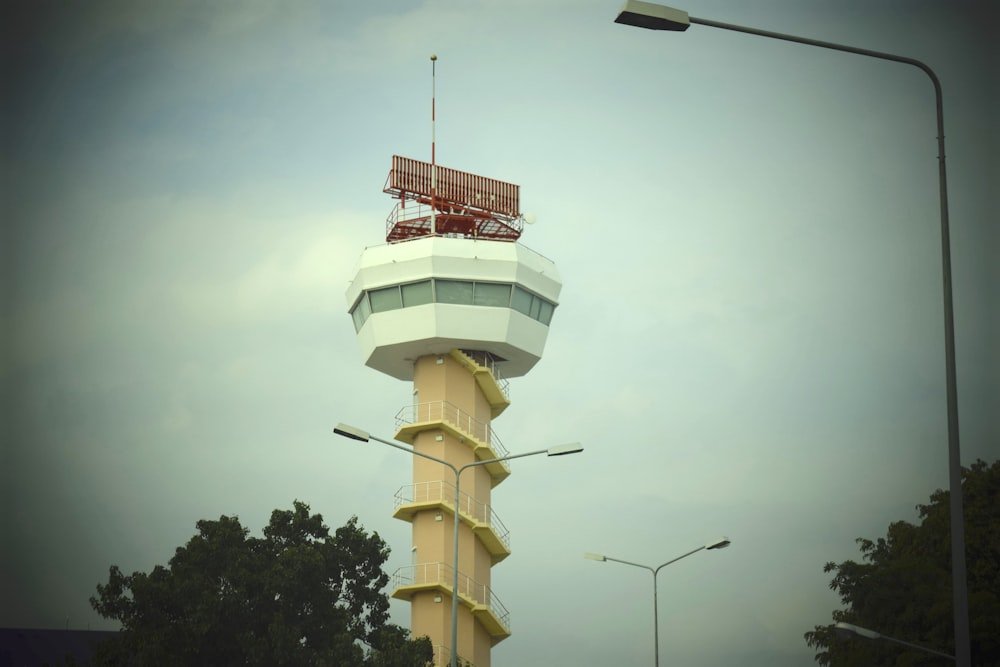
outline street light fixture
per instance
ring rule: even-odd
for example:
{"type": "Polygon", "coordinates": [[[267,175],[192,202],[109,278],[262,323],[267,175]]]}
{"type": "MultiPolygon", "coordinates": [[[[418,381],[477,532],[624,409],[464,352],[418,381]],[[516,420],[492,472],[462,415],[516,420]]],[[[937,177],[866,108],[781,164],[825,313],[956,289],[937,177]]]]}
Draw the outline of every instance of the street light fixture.
{"type": "Polygon", "coordinates": [[[907,647],[939,656],[953,661],[957,660],[954,656],[918,645],[881,634],[875,631],[844,622],[838,622],[833,626],[836,633],[840,636],[847,638],[853,638],[857,637],[872,640],[884,640],[899,644],[907,647]]]}
{"type": "Polygon", "coordinates": [[[939,79],[930,67],[918,60],[886,53],[689,16],[685,11],[639,0],[627,0],[614,22],[653,30],[686,31],[691,24],[696,24],[897,62],[918,67],[929,77],[934,87],[936,103],[942,268],[948,437],[953,609],[953,618],[957,664],[961,667],[970,667],[971,661],[962,489],[962,475],[960,451],[952,280],[945,155],[942,90],[939,79]]]}
{"type": "Polygon", "coordinates": [[[585,553],[583,558],[604,562],[609,561],[616,562],[645,569],[652,573],[653,579],[654,625],[654,667],[658,667],[659,663],[658,642],[658,630],[657,575],[662,568],[693,554],[703,550],[715,550],[728,547],[732,542],[727,538],[723,537],[708,543],[662,564],[654,568],[649,566],[594,553],[585,553]]]}
{"type": "Polygon", "coordinates": [[[429,455],[373,435],[359,428],[340,423],[334,429],[334,433],[350,439],[365,442],[373,440],[408,453],[437,462],[451,469],[455,474],[454,539],[452,595],[451,630],[451,667],[457,667],[458,609],[459,530],[460,484],[461,473],[469,468],[530,456],[544,454],[551,457],[578,453],[583,451],[583,447],[578,443],[566,444],[538,450],[496,458],[477,461],[458,467],[443,459],[429,455]]]}

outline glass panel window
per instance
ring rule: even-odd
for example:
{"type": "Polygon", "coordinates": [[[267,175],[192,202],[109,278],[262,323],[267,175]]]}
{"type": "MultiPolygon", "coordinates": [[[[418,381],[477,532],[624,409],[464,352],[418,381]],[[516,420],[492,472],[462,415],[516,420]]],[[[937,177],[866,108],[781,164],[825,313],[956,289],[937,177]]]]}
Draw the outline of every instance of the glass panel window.
{"type": "Polygon", "coordinates": [[[377,313],[401,308],[401,304],[400,291],[398,286],[378,289],[369,291],[371,303],[372,312],[377,313]]]}
{"type": "Polygon", "coordinates": [[[433,300],[431,281],[427,280],[422,282],[407,284],[401,286],[402,298],[403,307],[407,307],[421,305],[431,303],[433,300]]]}
{"type": "Polygon", "coordinates": [[[436,302],[443,303],[462,304],[471,305],[473,302],[473,282],[445,280],[435,280],[436,302]]]}
{"type": "Polygon", "coordinates": [[[554,304],[518,286],[509,284],[435,279],[365,291],[351,312],[356,331],[360,331],[366,321],[371,314],[436,302],[445,303],[494,307],[508,307],[549,326],[555,308],[554,304]]]}
{"type": "Polygon", "coordinates": [[[371,313],[371,310],[367,292],[362,294],[356,309],[360,314],[362,323],[366,320],[371,313]]]}
{"type": "Polygon", "coordinates": [[[507,307],[510,305],[510,299],[511,285],[491,283],[482,283],[476,282],[474,289],[474,304],[482,306],[507,307]]]}
{"type": "Polygon", "coordinates": [[[529,315],[531,306],[532,296],[530,293],[519,287],[515,286],[511,302],[511,308],[526,315],[529,315]]]}
{"type": "Polygon", "coordinates": [[[540,320],[540,311],[543,300],[538,297],[533,295],[532,300],[529,316],[536,320],[540,320]]]}
{"type": "Polygon", "coordinates": [[[543,300],[541,303],[540,310],[539,321],[546,325],[549,325],[554,311],[554,305],[551,303],[543,300]]]}

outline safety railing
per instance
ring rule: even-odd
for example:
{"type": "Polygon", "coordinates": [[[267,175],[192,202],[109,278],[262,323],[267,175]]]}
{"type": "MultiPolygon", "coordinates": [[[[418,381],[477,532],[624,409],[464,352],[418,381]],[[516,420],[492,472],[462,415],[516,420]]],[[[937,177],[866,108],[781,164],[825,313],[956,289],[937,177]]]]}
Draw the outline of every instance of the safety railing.
{"type": "Polygon", "coordinates": [[[445,401],[435,401],[405,406],[400,409],[395,418],[397,430],[407,425],[424,422],[443,421],[476,440],[489,446],[496,454],[498,459],[506,456],[510,453],[502,444],[489,423],[483,422],[462,411],[452,403],[445,401]]]}
{"type": "MultiPolygon", "coordinates": [[[[434,562],[410,565],[399,568],[392,575],[392,590],[404,587],[423,586],[439,586],[450,591],[453,584],[454,571],[451,565],[440,562],[434,562]]],[[[509,612],[488,585],[479,583],[459,571],[458,576],[458,597],[464,598],[475,606],[487,607],[496,619],[509,631],[509,612]]]]}
{"type": "Polygon", "coordinates": [[[505,629],[509,632],[510,628],[509,616],[509,612],[506,607],[502,604],[497,596],[487,586],[485,592],[487,594],[489,600],[488,605],[492,613],[500,622],[505,629]]]}
{"type": "MultiPolygon", "coordinates": [[[[440,502],[454,508],[455,502],[455,485],[441,480],[404,485],[395,493],[394,511],[407,504],[440,502]]],[[[510,550],[510,538],[509,531],[492,508],[487,504],[477,500],[467,493],[460,492],[458,511],[475,523],[488,525],[500,540],[506,549],[510,550]]]]}
{"type": "MultiPolygon", "coordinates": [[[[441,645],[432,645],[433,652],[432,665],[435,667],[447,667],[450,665],[451,651],[448,647],[441,645]]],[[[460,667],[476,667],[474,663],[465,659],[459,653],[457,662],[460,667]]]]}
{"type": "Polygon", "coordinates": [[[397,225],[401,225],[412,228],[407,236],[430,236],[430,218],[432,210],[430,206],[414,202],[407,204],[399,201],[393,208],[386,220],[386,232],[387,238],[392,235],[397,225]]]}
{"type": "Polygon", "coordinates": [[[462,350],[462,353],[474,360],[478,365],[488,369],[497,383],[505,398],[510,399],[509,390],[509,381],[502,376],[500,369],[495,358],[490,354],[484,351],[474,350],[462,350]]]}

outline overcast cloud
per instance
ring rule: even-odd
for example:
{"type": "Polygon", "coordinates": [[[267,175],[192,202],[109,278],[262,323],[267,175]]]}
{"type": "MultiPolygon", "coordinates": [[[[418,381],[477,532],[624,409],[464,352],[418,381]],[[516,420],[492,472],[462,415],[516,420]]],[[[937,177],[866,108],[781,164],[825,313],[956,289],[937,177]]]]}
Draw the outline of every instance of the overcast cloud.
{"type": "MultiPolygon", "coordinates": [[[[857,557],[855,537],[877,537],[948,481],[934,96],[929,80],[917,68],[695,26],[685,33],[656,33],[615,25],[618,0],[382,0],[359,3],[5,3],[3,7],[2,175],[2,410],[0,627],[107,628],[86,602],[113,562],[126,571],[151,569],[193,534],[196,520],[234,514],[257,533],[273,510],[303,499],[334,528],[354,514],[392,546],[388,571],[409,563],[409,524],[391,519],[393,492],[410,480],[410,459],[389,447],[356,445],[330,434],[340,420],[388,438],[412,387],[362,366],[343,295],[362,249],[382,242],[392,200],[381,192],[393,154],[430,159],[430,54],[437,54],[437,163],[522,185],[522,208],[538,215],[521,242],[555,261],[565,283],[541,363],[511,385],[512,406],[494,424],[512,453],[570,441],[586,445],[580,457],[520,460],[492,500],[511,533],[513,555],[493,570],[493,590],[510,610],[513,635],[492,651],[496,666],[646,664],[653,658],[649,575],[634,568],[582,559],[587,550],[655,566],[723,534],[733,546],[687,558],[659,574],[661,658],[669,664],[776,666],[812,664],[802,636],[837,606],[822,564],[857,557]]],[[[690,14],[919,58],[935,69],[944,85],[963,462],[998,458],[998,155],[997,13],[984,2],[823,2],[700,0],[690,14]]],[[[393,601],[393,621],[408,625],[408,605],[393,601]]]]}

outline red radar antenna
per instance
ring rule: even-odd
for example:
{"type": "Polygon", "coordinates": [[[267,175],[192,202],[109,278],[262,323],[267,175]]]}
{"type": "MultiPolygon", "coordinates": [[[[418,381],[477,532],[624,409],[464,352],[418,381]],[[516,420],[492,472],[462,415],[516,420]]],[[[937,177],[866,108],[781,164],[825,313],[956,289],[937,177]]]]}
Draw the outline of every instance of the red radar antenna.
{"type": "Polygon", "coordinates": [[[516,242],[522,233],[524,220],[519,209],[519,186],[517,185],[456,170],[437,166],[435,141],[436,101],[435,81],[437,56],[432,54],[432,134],[430,163],[398,156],[392,156],[392,167],[383,190],[399,200],[387,220],[386,241],[390,243],[428,236],[443,236],[516,242]]]}

